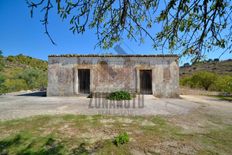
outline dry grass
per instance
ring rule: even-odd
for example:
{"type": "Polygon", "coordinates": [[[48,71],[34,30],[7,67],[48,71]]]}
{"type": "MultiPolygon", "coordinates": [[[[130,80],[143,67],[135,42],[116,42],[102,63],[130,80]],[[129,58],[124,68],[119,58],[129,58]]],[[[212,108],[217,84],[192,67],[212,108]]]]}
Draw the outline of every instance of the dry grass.
{"type": "Polygon", "coordinates": [[[232,134],[232,126],[223,122],[222,119],[215,116],[206,115],[198,111],[197,111],[185,116],[163,117],[159,116],[149,117],[137,117],[103,116],[98,115],[94,116],[57,115],[55,116],[40,116],[17,120],[1,122],[0,125],[0,154],[74,154],[89,154],[93,153],[98,154],[168,154],[222,154],[231,154],[232,134]],[[115,146],[112,142],[115,136],[126,131],[130,138],[129,143],[119,146],[115,146]],[[196,125],[197,120],[200,116],[202,120],[196,125]]]}

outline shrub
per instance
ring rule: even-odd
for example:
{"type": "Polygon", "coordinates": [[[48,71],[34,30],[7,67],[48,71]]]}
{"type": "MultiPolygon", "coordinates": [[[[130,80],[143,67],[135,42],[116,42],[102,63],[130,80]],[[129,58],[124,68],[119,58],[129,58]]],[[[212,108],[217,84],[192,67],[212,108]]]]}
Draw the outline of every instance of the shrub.
{"type": "Polygon", "coordinates": [[[225,75],[227,76],[219,76],[215,82],[215,86],[216,90],[223,92],[230,93],[232,93],[232,76],[231,76],[225,75]]]}
{"type": "Polygon", "coordinates": [[[128,142],[129,142],[129,137],[127,133],[125,132],[123,133],[122,133],[115,137],[113,143],[117,146],[122,145],[128,142]]]}
{"type": "Polygon", "coordinates": [[[8,56],[7,59],[7,61],[11,62],[15,61],[14,56],[8,56]]]}
{"type": "Polygon", "coordinates": [[[180,85],[185,86],[187,86],[191,88],[194,88],[194,84],[191,79],[193,78],[191,77],[183,77],[185,78],[181,78],[180,81],[180,85]]]}
{"type": "Polygon", "coordinates": [[[4,91],[9,92],[11,92],[23,90],[27,90],[28,88],[28,87],[25,81],[21,79],[6,79],[3,84],[6,90],[4,91]]]}
{"type": "Polygon", "coordinates": [[[125,91],[116,91],[111,93],[110,93],[108,97],[107,98],[107,99],[112,100],[131,100],[132,97],[131,96],[129,92],[125,91]]]}

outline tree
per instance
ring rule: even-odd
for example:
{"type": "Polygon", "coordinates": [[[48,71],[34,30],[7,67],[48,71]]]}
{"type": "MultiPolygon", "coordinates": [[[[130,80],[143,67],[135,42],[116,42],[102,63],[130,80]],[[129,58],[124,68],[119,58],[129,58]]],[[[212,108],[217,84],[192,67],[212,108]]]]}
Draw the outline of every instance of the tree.
{"type": "Polygon", "coordinates": [[[56,5],[57,13],[62,19],[68,19],[70,22],[70,30],[74,33],[84,33],[87,28],[95,28],[99,42],[96,44],[102,48],[108,48],[113,46],[116,42],[121,41],[125,35],[130,39],[137,41],[143,42],[143,38],[147,36],[153,41],[153,45],[155,49],[159,48],[164,49],[181,51],[179,55],[192,55],[195,61],[201,59],[206,50],[211,51],[219,47],[224,49],[224,52],[231,52],[232,42],[232,21],[231,23],[232,3],[230,0],[170,0],[166,1],[156,0],[74,0],[41,0],[34,2],[36,0],[27,0],[27,4],[31,11],[31,16],[33,16],[33,12],[35,8],[41,8],[44,16],[41,21],[45,28],[45,32],[53,43],[55,43],[49,33],[48,28],[49,14],[51,9],[54,9],[56,5]],[[150,30],[155,27],[161,27],[160,31],[153,34],[150,30]]]}
{"type": "Polygon", "coordinates": [[[202,87],[206,90],[209,90],[210,86],[214,84],[214,82],[217,78],[217,75],[213,73],[204,71],[200,71],[202,72],[198,72],[193,75],[191,79],[192,81],[192,83],[194,83],[196,87],[202,87]]]}

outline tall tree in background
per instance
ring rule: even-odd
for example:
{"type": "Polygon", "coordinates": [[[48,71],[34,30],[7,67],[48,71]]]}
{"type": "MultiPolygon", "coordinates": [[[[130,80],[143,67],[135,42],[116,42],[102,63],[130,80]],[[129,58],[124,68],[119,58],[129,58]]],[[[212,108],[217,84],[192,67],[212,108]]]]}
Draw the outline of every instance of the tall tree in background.
{"type": "Polygon", "coordinates": [[[32,17],[34,8],[40,8],[44,14],[43,19],[41,20],[45,28],[45,32],[53,43],[55,43],[49,33],[48,28],[49,14],[51,9],[57,9],[57,13],[62,19],[66,19],[70,21],[70,30],[74,33],[83,33],[88,29],[94,28],[99,41],[97,45],[102,48],[110,48],[117,42],[123,39],[125,36],[136,41],[143,42],[144,37],[149,37],[153,42],[153,47],[157,49],[167,49],[171,51],[179,51],[181,55],[189,55],[193,56],[194,60],[198,60],[203,56],[205,51],[213,51],[218,48],[224,48],[222,54],[225,52],[231,52],[232,42],[232,19],[231,15],[232,9],[232,2],[229,0],[169,0],[165,1],[159,0],[26,0],[31,12],[32,17]],[[160,31],[154,33],[151,29],[157,27],[161,27],[160,31]]]}

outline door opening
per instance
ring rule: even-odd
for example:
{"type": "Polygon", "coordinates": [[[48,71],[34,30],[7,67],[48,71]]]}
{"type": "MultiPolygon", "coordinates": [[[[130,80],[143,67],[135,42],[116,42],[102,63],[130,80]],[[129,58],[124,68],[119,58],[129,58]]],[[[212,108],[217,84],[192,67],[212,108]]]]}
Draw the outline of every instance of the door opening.
{"type": "Polygon", "coordinates": [[[86,94],[90,93],[90,69],[78,69],[78,73],[79,85],[79,93],[83,93],[86,94]]]}
{"type": "Polygon", "coordinates": [[[140,92],[143,94],[152,94],[152,70],[140,70],[140,92]]]}

